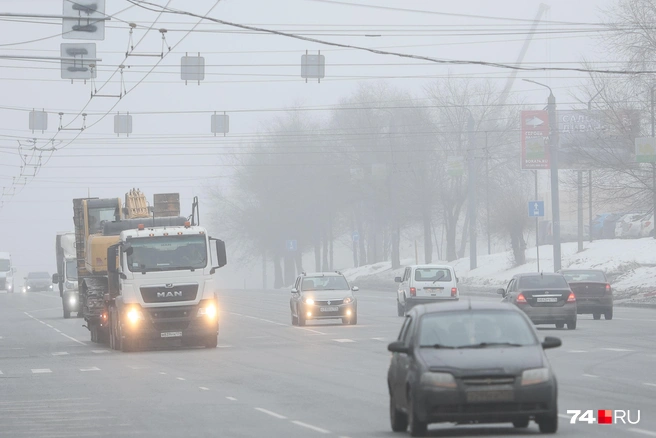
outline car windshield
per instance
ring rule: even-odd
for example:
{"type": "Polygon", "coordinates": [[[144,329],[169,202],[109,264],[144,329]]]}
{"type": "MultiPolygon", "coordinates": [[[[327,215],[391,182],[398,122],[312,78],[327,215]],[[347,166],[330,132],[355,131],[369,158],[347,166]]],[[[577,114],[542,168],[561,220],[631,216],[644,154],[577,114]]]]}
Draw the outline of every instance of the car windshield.
{"type": "Polygon", "coordinates": [[[536,275],[532,276],[525,276],[520,278],[519,283],[519,289],[539,289],[552,288],[550,289],[559,288],[567,288],[569,287],[564,277],[559,275],[536,275]]]}
{"type": "Polygon", "coordinates": [[[7,272],[10,270],[11,264],[10,266],[10,261],[7,259],[0,259],[0,272],[7,272]]]}
{"type": "Polygon", "coordinates": [[[448,282],[452,281],[451,271],[447,268],[417,268],[415,271],[415,281],[432,282],[448,282]]]}
{"type": "Polygon", "coordinates": [[[50,275],[46,272],[37,272],[33,273],[28,274],[28,278],[33,279],[50,279],[50,275]]]}
{"type": "Polygon", "coordinates": [[[563,273],[563,274],[568,282],[606,282],[605,276],[602,272],[596,271],[568,271],[563,273]]]}
{"type": "Polygon", "coordinates": [[[127,258],[129,271],[136,272],[166,271],[171,270],[201,269],[207,267],[207,250],[206,239],[204,235],[178,235],[174,236],[167,236],[136,238],[129,239],[132,252],[127,258]]]}
{"type": "Polygon", "coordinates": [[[303,291],[332,290],[349,290],[348,284],[345,278],[341,276],[324,276],[320,277],[308,277],[303,279],[302,286],[303,291]]]}
{"type": "Polygon", "coordinates": [[[77,269],[77,265],[76,261],[70,261],[66,263],[66,275],[67,279],[73,281],[77,281],[77,274],[78,276],[77,269]]]}
{"type": "Polygon", "coordinates": [[[531,327],[522,315],[515,311],[507,310],[468,310],[470,311],[440,312],[426,314],[421,318],[419,328],[419,347],[438,347],[450,348],[477,347],[483,345],[510,345],[521,346],[534,345],[538,342],[531,327]]]}

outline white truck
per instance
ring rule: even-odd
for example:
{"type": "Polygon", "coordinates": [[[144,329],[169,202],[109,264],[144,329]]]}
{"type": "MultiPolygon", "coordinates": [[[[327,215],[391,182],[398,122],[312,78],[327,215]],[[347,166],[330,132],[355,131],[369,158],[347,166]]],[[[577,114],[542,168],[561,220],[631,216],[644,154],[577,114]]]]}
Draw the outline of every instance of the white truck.
{"type": "Polygon", "coordinates": [[[0,290],[9,293],[14,293],[14,287],[13,274],[16,272],[12,265],[11,259],[11,255],[6,252],[0,252],[0,290]]]}
{"type": "Polygon", "coordinates": [[[62,301],[63,317],[67,319],[71,317],[71,312],[76,312],[77,316],[81,317],[79,298],[78,283],[77,262],[75,246],[75,232],[59,232],[56,237],[56,259],[57,273],[53,274],[52,282],[58,285],[59,290],[62,301]]]}

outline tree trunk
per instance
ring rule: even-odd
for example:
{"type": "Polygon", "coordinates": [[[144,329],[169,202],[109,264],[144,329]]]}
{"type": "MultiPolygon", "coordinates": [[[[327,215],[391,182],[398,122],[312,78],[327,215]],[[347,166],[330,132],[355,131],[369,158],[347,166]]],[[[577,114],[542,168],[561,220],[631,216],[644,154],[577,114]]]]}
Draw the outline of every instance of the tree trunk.
{"type": "Polygon", "coordinates": [[[428,264],[432,263],[433,248],[432,243],[432,228],[430,210],[429,206],[425,205],[423,209],[422,216],[424,228],[423,234],[424,246],[424,255],[425,263],[428,264]]]}
{"type": "Polygon", "coordinates": [[[295,256],[292,252],[288,251],[284,258],[284,286],[288,286],[293,284],[295,279],[295,256]]]}
{"type": "Polygon", "coordinates": [[[283,287],[283,280],[281,262],[281,257],[279,253],[274,254],[274,288],[279,289],[283,287]]]}
{"type": "Polygon", "coordinates": [[[359,234],[358,250],[359,254],[359,261],[358,266],[363,266],[367,264],[367,253],[366,249],[365,230],[361,218],[360,209],[360,205],[356,206],[355,214],[356,228],[359,234]]]}
{"type": "Polygon", "coordinates": [[[333,226],[332,215],[329,219],[328,241],[329,245],[329,260],[330,272],[334,271],[334,250],[333,239],[334,241],[333,234],[333,226]]]}
{"type": "Polygon", "coordinates": [[[263,288],[265,291],[268,287],[267,280],[267,259],[266,252],[264,249],[262,252],[262,280],[263,288]]]}
{"type": "Polygon", "coordinates": [[[526,263],[526,244],[523,233],[520,231],[514,231],[510,233],[513,254],[516,267],[522,265],[526,263]]]}
{"type": "Polygon", "coordinates": [[[328,271],[329,267],[328,254],[328,247],[327,234],[325,228],[322,234],[322,272],[324,272],[328,271]]]}
{"type": "Polygon", "coordinates": [[[294,277],[298,276],[302,271],[303,273],[302,259],[303,254],[301,250],[299,248],[294,254],[296,271],[294,277]]]}
{"type": "Polygon", "coordinates": [[[401,267],[400,254],[400,227],[397,220],[395,218],[391,232],[391,259],[392,269],[397,269],[401,267]]]}
{"type": "Polygon", "coordinates": [[[456,248],[456,220],[450,217],[453,215],[446,211],[445,212],[445,220],[446,242],[446,261],[452,261],[457,259],[456,248]]]}
{"type": "Polygon", "coordinates": [[[316,229],[314,236],[314,245],[315,267],[315,271],[320,273],[321,269],[321,242],[320,231],[316,229]]]}
{"type": "Polygon", "coordinates": [[[465,257],[466,246],[467,240],[468,242],[469,230],[469,219],[470,219],[468,214],[466,214],[463,226],[463,230],[461,238],[461,242],[459,252],[459,258],[461,258],[465,257]]]}

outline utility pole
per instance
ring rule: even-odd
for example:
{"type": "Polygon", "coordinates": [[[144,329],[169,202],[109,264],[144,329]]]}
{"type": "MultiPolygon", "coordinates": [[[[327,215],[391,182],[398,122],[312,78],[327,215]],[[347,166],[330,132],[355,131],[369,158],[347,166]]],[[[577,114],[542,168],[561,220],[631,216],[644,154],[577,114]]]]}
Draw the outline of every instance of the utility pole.
{"type": "MultiPolygon", "coordinates": [[[[589,197],[588,201],[589,207],[589,241],[592,242],[593,240],[593,235],[592,231],[593,225],[593,198],[592,175],[592,169],[588,169],[588,181],[589,197]]],[[[590,114],[592,110],[592,104],[593,100],[603,92],[604,88],[601,88],[588,102],[588,113],[590,114]]],[[[582,249],[582,242],[580,245],[579,251],[583,250],[582,249]]],[[[579,189],[582,191],[582,182],[579,189]]],[[[579,178],[581,178],[581,172],[579,172],[579,178]]],[[[580,214],[582,215],[582,210],[580,214]]],[[[582,225],[579,226],[582,227],[582,225]]]]}
{"type": "Polygon", "coordinates": [[[550,92],[548,99],[548,110],[550,126],[550,134],[549,138],[550,142],[551,176],[551,190],[552,212],[554,273],[561,269],[561,247],[560,224],[559,186],[558,150],[559,146],[557,117],[556,116],[556,99],[550,87],[547,86],[550,92]]]}
{"type": "Polygon", "coordinates": [[[485,181],[486,189],[486,217],[487,239],[487,243],[488,255],[491,255],[491,245],[490,222],[490,210],[489,189],[490,185],[489,178],[489,161],[488,138],[488,130],[485,133],[485,167],[486,177],[485,181]]]}
{"type": "Polygon", "coordinates": [[[467,125],[469,136],[468,147],[469,151],[468,156],[468,214],[469,218],[470,266],[470,270],[477,269],[477,260],[476,211],[476,170],[475,137],[475,123],[472,115],[470,111],[467,125]]]}
{"type": "MultiPolygon", "coordinates": [[[[654,96],[654,92],[655,86],[652,85],[650,92],[651,120],[651,136],[653,139],[656,135],[655,116],[654,108],[655,108],[654,96]]],[[[653,201],[653,213],[656,218],[656,163],[652,163],[652,179],[653,201]]],[[[654,239],[656,239],[656,233],[654,233],[654,239]]]]}

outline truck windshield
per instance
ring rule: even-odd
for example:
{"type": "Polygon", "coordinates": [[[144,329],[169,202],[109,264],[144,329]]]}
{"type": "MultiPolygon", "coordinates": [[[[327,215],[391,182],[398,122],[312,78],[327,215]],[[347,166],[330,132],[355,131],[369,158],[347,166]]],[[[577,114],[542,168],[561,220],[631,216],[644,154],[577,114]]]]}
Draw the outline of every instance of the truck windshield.
{"type": "Polygon", "coordinates": [[[6,259],[0,259],[0,272],[8,272],[10,269],[10,261],[6,259]]]}
{"type": "Polygon", "coordinates": [[[76,261],[70,261],[66,262],[66,276],[67,280],[73,281],[77,281],[78,277],[77,276],[77,265],[76,261]]]}
{"type": "Polygon", "coordinates": [[[103,207],[99,208],[88,208],[89,234],[96,234],[101,232],[103,228],[104,222],[111,222],[115,220],[116,208],[114,207],[103,207]]]}
{"type": "Polygon", "coordinates": [[[134,238],[129,240],[133,252],[127,258],[128,268],[133,272],[144,272],[195,269],[201,269],[207,267],[207,250],[206,239],[204,235],[178,235],[174,236],[166,236],[139,238],[134,238]]]}

